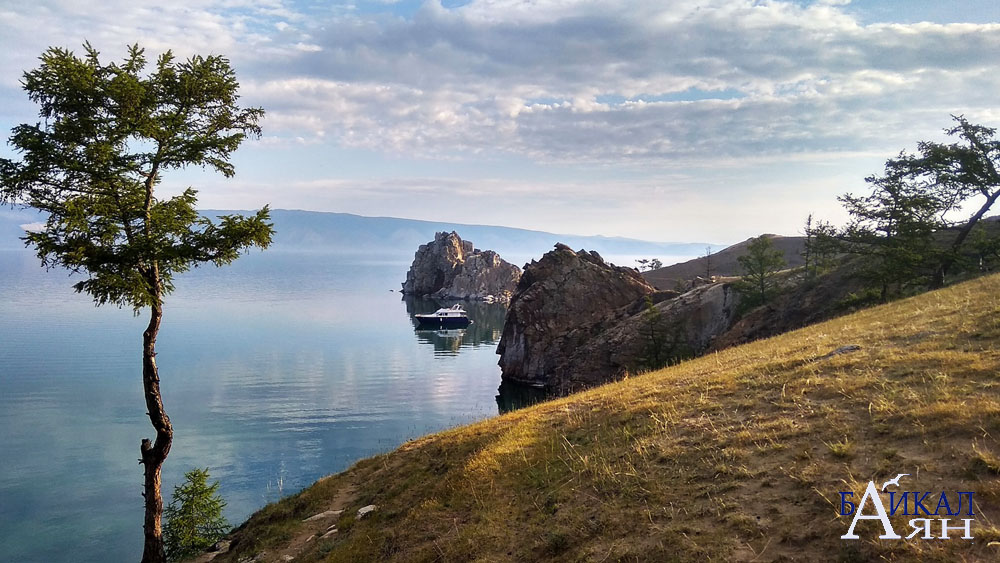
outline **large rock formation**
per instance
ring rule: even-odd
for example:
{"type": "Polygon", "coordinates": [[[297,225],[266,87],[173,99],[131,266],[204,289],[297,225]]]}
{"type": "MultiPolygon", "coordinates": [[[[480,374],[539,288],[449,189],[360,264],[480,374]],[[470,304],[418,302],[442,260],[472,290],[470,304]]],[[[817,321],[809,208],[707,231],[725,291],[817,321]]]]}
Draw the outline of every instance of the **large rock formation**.
{"type": "Polygon", "coordinates": [[[602,327],[621,310],[655,291],[635,270],[606,264],[597,253],[583,251],[575,252],[567,246],[559,244],[538,261],[527,265],[511,301],[498,349],[503,379],[536,386],[557,387],[560,381],[574,375],[566,372],[566,364],[577,350],[600,333],[602,327]]]}
{"type": "Polygon", "coordinates": [[[509,300],[521,276],[521,269],[501,259],[497,253],[489,250],[483,251],[474,248],[471,241],[463,241],[455,231],[448,233],[442,232],[436,233],[434,241],[420,246],[417,251],[402,288],[404,294],[445,299],[481,300],[494,298],[503,301],[509,300]]]}
{"type": "Polygon", "coordinates": [[[655,290],[635,270],[607,264],[595,252],[575,252],[561,244],[555,249],[526,267],[511,302],[498,350],[503,381],[546,388],[549,392],[560,394],[614,380],[626,374],[655,368],[703,351],[734,322],[738,297],[729,284],[719,283],[701,286],[683,294],[655,290]]]}

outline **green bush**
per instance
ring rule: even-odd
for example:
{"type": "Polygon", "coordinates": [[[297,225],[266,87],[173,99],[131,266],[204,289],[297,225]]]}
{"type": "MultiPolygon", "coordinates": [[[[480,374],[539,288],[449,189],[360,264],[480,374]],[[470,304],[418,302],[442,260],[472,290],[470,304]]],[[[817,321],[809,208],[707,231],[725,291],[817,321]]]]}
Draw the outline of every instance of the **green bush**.
{"type": "Polygon", "coordinates": [[[882,303],[882,299],[881,294],[878,288],[871,287],[855,292],[849,293],[836,304],[837,309],[851,311],[876,305],[882,303]]]}

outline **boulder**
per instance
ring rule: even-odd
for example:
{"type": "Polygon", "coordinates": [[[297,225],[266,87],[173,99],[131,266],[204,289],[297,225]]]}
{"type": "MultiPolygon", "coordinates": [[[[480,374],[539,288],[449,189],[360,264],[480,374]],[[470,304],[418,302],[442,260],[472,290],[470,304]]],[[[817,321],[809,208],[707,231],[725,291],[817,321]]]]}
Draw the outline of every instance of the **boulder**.
{"type": "Polygon", "coordinates": [[[483,251],[475,248],[472,242],[462,240],[455,231],[450,233],[438,232],[434,240],[419,247],[402,286],[402,294],[443,299],[486,300],[508,301],[521,276],[521,269],[503,260],[497,253],[490,250],[483,251]]]}
{"type": "Polygon", "coordinates": [[[338,516],[342,513],[342,510],[329,510],[319,513],[302,520],[304,522],[311,522],[324,519],[331,518],[338,516]]]}

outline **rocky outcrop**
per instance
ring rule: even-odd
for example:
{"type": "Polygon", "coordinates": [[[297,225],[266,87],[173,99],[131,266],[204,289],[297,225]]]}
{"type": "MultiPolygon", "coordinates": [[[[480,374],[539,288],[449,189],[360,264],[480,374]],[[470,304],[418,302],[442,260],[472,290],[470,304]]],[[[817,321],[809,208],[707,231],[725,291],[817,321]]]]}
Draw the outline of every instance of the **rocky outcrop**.
{"type": "Polygon", "coordinates": [[[526,267],[511,303],[497,352],[504,382],[543,387],[551,393],[562,394],[620,378],[626,374],[657,368],[705,351],[718,335],[724,333],[734,323],[739,297],[728,283],[709,283],[682,294],[669,291],[657,291],[644,280],[636,270],[607,264],[595,252],[575,252],[561,244],[557,248],[526,267]]]}
{"type": "Polygon", "coordinates": [[[850,261],[842,264],[813,282],[805,283],[795,279],[787,281],[781,293],[770,302],[747,312],[730,329],[713,341],[711,351],[718,350],[773,336],[830,319],[873,303],[864,301],[864,281],[855,270],[856,262],[850,261]]]}
{"type": "Polygon", "coordinates": [[[463,241],[455,231],[450,233],[438,232],[433,241],[419,247],[401,289],[404,294],[444,299],[487,300],[496,299],[502,301],[509,300],[521,276],[521,269],[501,259],[497,253],[489,250],[480,251],[469,241],[463,241]]]}
{"type": "Polygon", "coordinates": [[[596,336],[628,307],[656,291],[634,269],[618,267],[606,263],[596,252],[576,251],[560,244],[537,261],[527,265],[510,304],[498,350],[503,380],[542,387],[555,388],[563,380],[575,375],[567,372],[567,365],[575,352],[596,336]]]}
{"type": "Polygon", "coordinates": [[[626,375],[657,369],[703,353],[709,349],[715,341],[732,327],[736,319],[740,296],[728,282],[700,286],[677,297],[656,303],[652,301],[645,302],[628,310],[629,315],[618,319],[574,353],[564,365],[564,371],[568,376],[559,379],[553,390],[560,394],[621,378],[626,375]]]}

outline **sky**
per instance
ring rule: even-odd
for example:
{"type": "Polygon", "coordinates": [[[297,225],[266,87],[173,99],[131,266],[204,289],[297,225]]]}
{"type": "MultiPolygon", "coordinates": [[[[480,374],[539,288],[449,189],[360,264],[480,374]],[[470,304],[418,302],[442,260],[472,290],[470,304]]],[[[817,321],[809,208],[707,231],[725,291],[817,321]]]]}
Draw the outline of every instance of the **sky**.
{"type": "MultiPolygon", "coordinates": [[[[735,242],[765,232],[793,235],[802,232],[807,214],[839,224],[847,220],[836,196],[866,191],[865,177],[880,172],[885,161],[923,140],[943,141],[953,114],[993,127],[1000,125],[1000,2],[916,0],[690,0],[664,1],[516,0],[358,0],[354,2],[215,0],[0,1],[0,130],[38,119],[18,81],[49,45],[75,50],[88,40],[106,60],[121,59],[127,44],[140,43],[151,59],[169,48],[180,57],[214,54],[229,57],[241,86],[241,104],[264,107],[263,138],[246,142],[233,157],[237,175],[230,180],[196,167],[164,176],[164,195],[195,186],[203,208],[252,209],[263,206],[518,227],[573,234],[623,236],[661,241],[735,242]]],[[[11,148],[0,145],[0,155],[12,157],[11,148]]]]}

